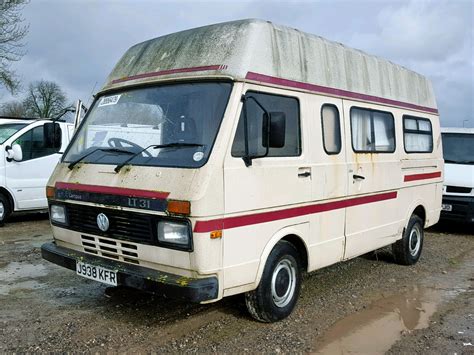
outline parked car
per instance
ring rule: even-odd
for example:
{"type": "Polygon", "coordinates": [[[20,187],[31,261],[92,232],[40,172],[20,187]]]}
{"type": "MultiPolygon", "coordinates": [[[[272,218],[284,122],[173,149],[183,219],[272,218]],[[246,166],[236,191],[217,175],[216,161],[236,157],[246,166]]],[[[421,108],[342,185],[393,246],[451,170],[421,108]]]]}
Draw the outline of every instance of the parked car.
{"type": "Polygon", "coordinates": [[[0,225],[13,213],[47,210],[47,201],[45,192],[46,184],[53,170],[69,142],[74,130],[74,123],[56,122],[45,119],[0,118],[0,225]]]}
{"type": "Polygon", "coordinates": [[[445,177],[444,181],[441,219],[451,221],[466,223],[474,223],[474,128],[442,128],[443,153],[445,162],[445,177]]]}
{"type": "Polygon", "coordinates": [[[75,271],[78,275],[111,285],[125,285],[205,304],[243,292],[250,315],[265,323],[287,318],[296,304],[304,271],[313,271],[391,244],[396,261],[407,266],[418,262],[423,248],[423,229],[438,222],[441,208],[443,161],[440,142],[439,115],[429,79],[388,61],[300,31],[260,20],[244,20],[197,28],[156,38],[131,47],[116,65],[80,126],[47,185],[54,242],[42,245],[42,255],[47,260],[75,271]]]}

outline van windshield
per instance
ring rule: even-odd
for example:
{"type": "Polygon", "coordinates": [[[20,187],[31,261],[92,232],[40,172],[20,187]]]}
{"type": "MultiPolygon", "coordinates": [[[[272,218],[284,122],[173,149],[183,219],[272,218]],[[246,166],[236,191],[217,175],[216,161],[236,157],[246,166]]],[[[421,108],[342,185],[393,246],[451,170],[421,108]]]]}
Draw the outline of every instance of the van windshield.
{"type": "Polygon", "coordinates": [[[19,123],[15,124],[4,124],[0,125],[0,144],[2,144],[9,138],[14,134],[26,126],[28,124],[24,124],[19,123]]]}
{"type": "Polygon", "coordinates": [[[446,163],[461,164],[474,164],[474,134],[450,133],[442,133],[443,152],[444,158],[446,163]]]}
{"type": "Polygon", "coordinates": [[[63,162],[71,163],[80,160],[87,163],[106,164],[121,164],[125,162],[130,165],[198,168],[206,163],[215,140],[231,92],[232,84],[227,82],[205,82],[203,83],[186,83],[125,90],[101,96],[94,103],[84,120],[63,158],[63,162]]]}

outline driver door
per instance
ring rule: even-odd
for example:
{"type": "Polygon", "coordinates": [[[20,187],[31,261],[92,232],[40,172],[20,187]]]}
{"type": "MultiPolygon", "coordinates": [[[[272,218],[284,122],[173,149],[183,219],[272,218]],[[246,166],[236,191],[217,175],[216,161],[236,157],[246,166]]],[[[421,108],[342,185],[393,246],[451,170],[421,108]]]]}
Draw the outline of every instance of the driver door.
{"type": "Polygon", "coordinates": [[[47,182],[60,157],[59,149],[51,148],[47,147],[44,137],[42,124],[31,129],[14,140],[11,144],[19,144],[22,149],[23,157],[22,161],[5,161],[6,181],[6,185],[13,193],[15,201],[15,210],[25,210],[47,208],[47,202],[45,190],[47,182]]]}

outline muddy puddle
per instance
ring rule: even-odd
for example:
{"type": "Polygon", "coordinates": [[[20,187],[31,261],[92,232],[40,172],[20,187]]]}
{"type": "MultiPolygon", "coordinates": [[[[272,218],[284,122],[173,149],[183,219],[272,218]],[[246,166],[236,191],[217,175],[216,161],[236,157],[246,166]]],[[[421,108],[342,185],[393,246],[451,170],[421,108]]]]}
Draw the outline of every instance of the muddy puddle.
{"type": "Polygon", "coordinates": [[[31,290],[37,289],[42,287],[42,284],[38,281],[33,279],[39,277],[46,276],[48,273],[45,266],[40,264],[35,265],[17,262],[12,262],[0,269],[0,295],[8,295],[11,291],[20,289],[31,290]]]}
{"type": "Polygon", "coordinates": [[[457,271],[427,280],[421,284],[392,295],[380,298],[365,309],[356,313],[337,322],[321,337],[319,337],[313,345],[313,353],[318,354],[384,354],[405,333],[428,327],[430,323],[430,319],[442,303],[466,291],[471,287],[467,280],[472,279],[474,267],[474,262],[470,261],[457,271]]]}

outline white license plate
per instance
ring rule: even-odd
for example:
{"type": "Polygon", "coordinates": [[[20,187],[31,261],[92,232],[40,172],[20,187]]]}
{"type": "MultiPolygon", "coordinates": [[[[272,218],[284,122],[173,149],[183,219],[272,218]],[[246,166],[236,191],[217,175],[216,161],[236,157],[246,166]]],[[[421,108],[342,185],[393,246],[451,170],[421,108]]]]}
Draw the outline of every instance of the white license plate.
{"type": "Polygon", "coordinates": [[[77,261],[76,264],[76,274],[86,278],[101,282],[113,286],[117,286],[117,272],[98,266],[93,265],[77,261]]]}
{"type": "Polygon", "coordinates": [[[452,211],[452,205],[448,204],[442,204],[442,206],[441,206],[443,211],[448,211],[448,212],[452,211]]]}

